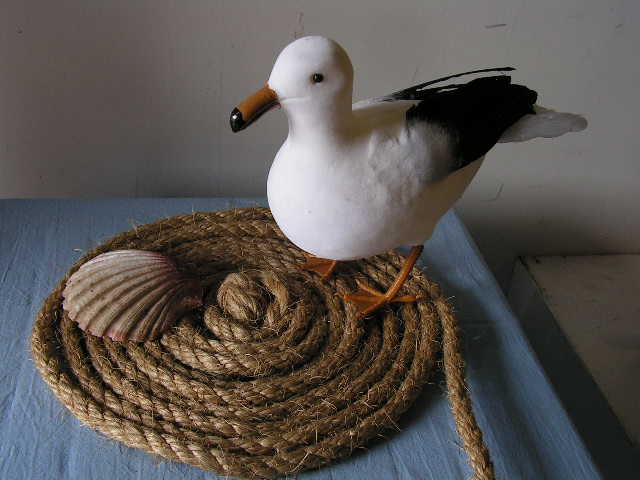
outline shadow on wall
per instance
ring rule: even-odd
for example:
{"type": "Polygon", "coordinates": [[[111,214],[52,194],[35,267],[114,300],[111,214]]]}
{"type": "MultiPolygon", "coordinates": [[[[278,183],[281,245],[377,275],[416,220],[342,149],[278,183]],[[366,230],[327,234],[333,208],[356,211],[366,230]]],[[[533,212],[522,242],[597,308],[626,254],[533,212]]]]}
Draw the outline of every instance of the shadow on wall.
{"type": "Polygon", "coordinates": [[[538,219],[531,223],[525,222],[513,223],[506,219],[498,216],[491,222],[486,222],[472,214],[466,215],[458,209],[485,260],[502,289],[506,292],[510,287],[515,260],[519,255],[570,254],[597,254],[611,248],[603,238],[601,231],[596,231],[587,224],[576,221],[557,222],[552,220],[538,219]],[[544,236],[550,240],[547,245],[540,241],[540,230],[547,232],[544,236]],[[576,252],[576,244],[583,245],[584,251],[576,252]]]}
{"type": "MultiPolygon", "coordinates": [[[[477,181],[467,192],[457,208],[502,287],[506,290],[510,281],[514,258],[518,255],[580,255],[622,252],[624,241],[637,250],[637,244],[632,241],[637,225],[637,208],[633,197],[632,176],[626,185],[620,181],[617,188],[606,188],[604,183],[595,174],[591,180],[578,176],[585,171],[589,174],[588,165],[578,171],[570,169],[553,179],[555,184],[531,185],[529,170],[537,168],[546,169],[554,162],[564,160],[549,156],[549,158],[540,158],[537,165],[514,164],[513,168],[522,174],[496,186],[501,195],[497,195],[477,181]]],[[[488,185],[495,184],[492,172],[481,171],[479,176],[485,175],[489,180],[488,185]]],[[[482,166],[492,167],[491,159],[482,166]]],[[[555,146],[549,141],[549,151],[555,146]]]]}

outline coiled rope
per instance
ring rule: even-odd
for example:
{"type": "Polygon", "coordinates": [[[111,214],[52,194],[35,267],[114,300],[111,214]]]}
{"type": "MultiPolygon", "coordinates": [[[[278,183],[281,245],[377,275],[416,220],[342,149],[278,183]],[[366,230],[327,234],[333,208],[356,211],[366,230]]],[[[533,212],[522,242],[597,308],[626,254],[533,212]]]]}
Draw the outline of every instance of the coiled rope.
{"type": "Polygon", "coordinates": [[[283,236],[266,208],[250,208],[172,217],[121,234],[86,254],[75,264],[44,303],[33,328],[32,351],[37,368],[60,401],[84,423],[114,439],[147,452],[232,477],[271,478],[316,468],[349,454],[383,432],[397,427],[396,420],[411,405],[436,365],[440,349],[454,418],[476,480],[494,479],[493,466],[474,417],[466,386],[456,318],[437,285],[416,268],[403,289],[404,294],[428,292],[429,297],[414,304],[399,304],[380,310],[371,319],[358,320],[353,309],[335,294],[354,292],[356,278],[384,291],[402,265],[402,258],[394,253],[342,264],[328,282],[297,268],[305,256],[283,236]],[[175,258],[179,266],[197,275],[209,293],[202,310],[184,318],[158,340],[144,343],[119,343],[85,334],[63,312],[61,295],[68,278],[85,262],[99,254],[116,249],[140,249],[158,251],[175,258]]]}

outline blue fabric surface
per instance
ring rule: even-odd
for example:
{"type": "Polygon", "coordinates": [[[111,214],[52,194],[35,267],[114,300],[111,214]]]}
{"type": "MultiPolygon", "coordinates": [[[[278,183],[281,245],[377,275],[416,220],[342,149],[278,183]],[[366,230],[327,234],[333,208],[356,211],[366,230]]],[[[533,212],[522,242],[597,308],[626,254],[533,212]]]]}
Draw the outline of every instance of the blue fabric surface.
{"type": "MultiPolygon", "coordinates": [[[[59,403],[36,371],[30,355],[29,339],[33,322],[41,304],[66,271],[86,250],[93,248],[115,234],[137,225],[178,214],[266,204],[264,200],[238,199],[125,199],[85,201],[71,200],[0,200],[0,439],[0,479],[214,479],[218,476],[187,465],[171,462],[124,446],[85,427],[59,403]]],[[[475,411],[500,479],[588,479],[601,478],[552,389],[499,288],[458,217],[450,211],[440,223],[432,239],[427,244],[421,262],[428,275],[440,283],[456,307],[464,335],[468,377],[475,411]]],[[[336,465],[298,476],[304,480],[355,479],[458,479],[470,477],[465,455],[461,449],[440,377],[436,377],[401,421],[401,431],[336,465]]]]}

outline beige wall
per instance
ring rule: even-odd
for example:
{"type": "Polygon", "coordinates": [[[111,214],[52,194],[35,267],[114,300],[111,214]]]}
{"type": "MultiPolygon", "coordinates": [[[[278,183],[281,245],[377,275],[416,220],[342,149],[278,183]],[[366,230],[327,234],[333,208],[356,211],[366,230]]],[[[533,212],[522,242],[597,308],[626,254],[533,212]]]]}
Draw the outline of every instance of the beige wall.
{"type": "Polygon", "coordinates": [[[335,38],[349,51],[356,69],[356,97],[361,98],[386,93],[436,76],[487,66],[517,65],[516,79],[540,91],[541,104],[588,115],[590,130],[555,140],[495,147],[459,208],[489,256],[513,251],[532,253],[594,252],[637,252],[640,248],[640,218],[637,205],[640,195],[640,134],[637,127],[640,110],[640,2],[591,0],[369,1],[173,1],[163,0],[113,1],[46,1],[0,0],[0,197],[264,195],[268,167],[286,131],[283,113],[272,113],[240,135],[229,132],[227,115],[236,102],[265,82],[276,53],[297,35],[322,34],[335,38]]]}

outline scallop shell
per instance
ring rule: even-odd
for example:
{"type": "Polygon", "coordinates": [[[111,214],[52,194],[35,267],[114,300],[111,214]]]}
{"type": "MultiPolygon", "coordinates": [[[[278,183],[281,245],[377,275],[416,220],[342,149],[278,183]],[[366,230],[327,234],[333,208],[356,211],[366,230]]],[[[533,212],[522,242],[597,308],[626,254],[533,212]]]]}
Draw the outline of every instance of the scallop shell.
{"type": "Polygon", "coordinates": [[[99,255],[84,264],[70,277],[63,292],[63,307],[81,329],[95,336],[107,337],[120,341],[139,341],[153,340],[189,311],[202,305],[203,290],[198,281],[180,272],[172,259],[160,253],[140,250],[116,250],[99,255]]]}

